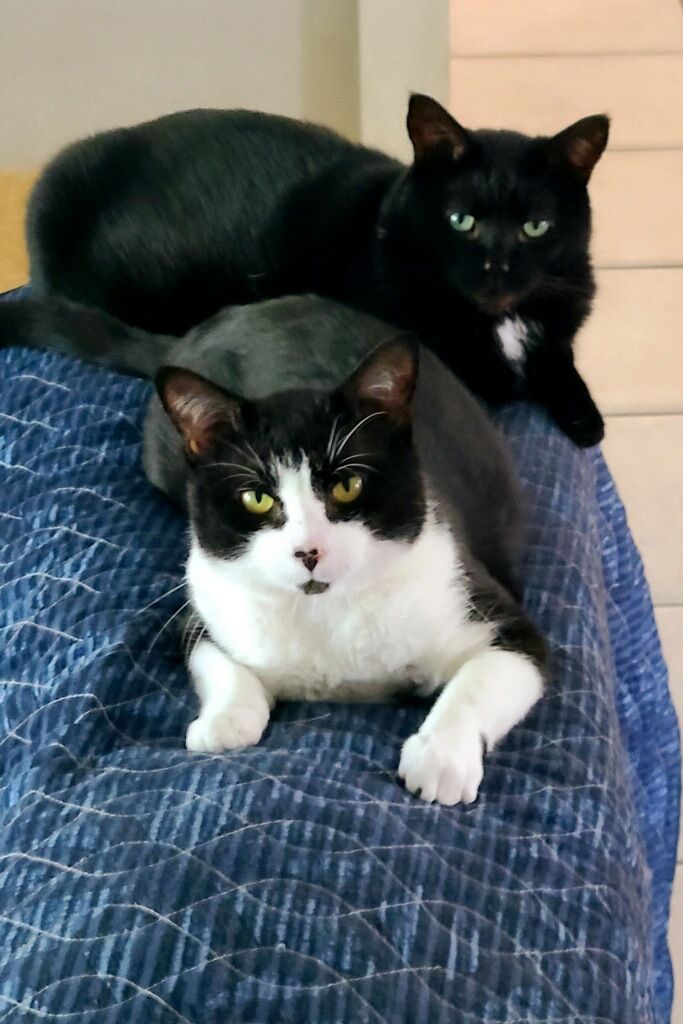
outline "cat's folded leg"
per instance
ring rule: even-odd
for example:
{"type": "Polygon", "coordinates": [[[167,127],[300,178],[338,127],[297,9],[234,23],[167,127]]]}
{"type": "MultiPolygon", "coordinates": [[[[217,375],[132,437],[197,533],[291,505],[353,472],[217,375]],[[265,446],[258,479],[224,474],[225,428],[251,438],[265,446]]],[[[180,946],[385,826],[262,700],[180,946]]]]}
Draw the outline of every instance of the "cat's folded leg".
{"type": "Polygon", "coordinates": [[[444,688],[419,731],[408,739],[403,747],[398,771],[408,790],[428,802],[435,801],[449,806],[460,802],[469,803],[475,800],[482,779],[484,753],[508,733],[523,718],[543,693],[542,672],[532,658],[517,651],[489,648],[468,660],[444,688]]]}
{"type": "Polygon", "coordinates": [[[234,662],[209,640],[203,639],[194,646],[189,659],[189,668],[200,702],[200,714],[189,726],[186,736],[187,749],[194,752],[217,752],[254,745],[258,743],[268,723],[270,712],[270,698],[259,679],[248,669],[234,662]]]}
{"type": "Polygon", "coordinates": [[[527,377],[530,397],[544,405],[562,431],[579,447],[589,447],[600,443],[604,436],[604,422],[585,382],[574,365],[573,354],[570,345],[546,343],[530,356],[527,366],[527,377]]]}

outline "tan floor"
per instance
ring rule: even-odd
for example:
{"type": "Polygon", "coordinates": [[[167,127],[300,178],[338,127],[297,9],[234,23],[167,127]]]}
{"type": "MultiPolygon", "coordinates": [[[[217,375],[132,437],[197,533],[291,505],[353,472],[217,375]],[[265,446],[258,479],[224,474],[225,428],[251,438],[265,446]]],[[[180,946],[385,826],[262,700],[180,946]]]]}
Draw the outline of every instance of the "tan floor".
{"type": "MultiPolygon", "coordinates": [[[[536,133],[552,132],[585,115],[605,111],[613,117],[609,152],[597,166],[591,186],[595,218],[595,253],[599,287],[595,313],[579,339],[579,363],[608,419],[604,450],[625,502],[631,527],[643,553],[679,715],[683,712],[683,420],[683,10],[678,0],[464,0],[451,0],[451,107],[456,116],[470,126],[503,126],[536,133]]],[[[683,863],[679,862],[670,933],[674,967],[681,991],[674,1008],[673,1024],[683,1024],[683,863]]]]}

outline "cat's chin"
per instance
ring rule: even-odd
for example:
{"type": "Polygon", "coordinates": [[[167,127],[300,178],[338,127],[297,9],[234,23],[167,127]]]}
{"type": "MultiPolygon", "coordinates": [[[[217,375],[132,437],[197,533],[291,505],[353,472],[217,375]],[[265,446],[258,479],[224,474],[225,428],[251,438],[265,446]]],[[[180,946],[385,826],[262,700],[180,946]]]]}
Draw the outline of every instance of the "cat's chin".
{"type": "Polygon", "coordinates": [[[513,314],[523,297],[521,293],[506,293],[494,296],[482,295],[473,295],[472,300],[477,307],[484,313],[491,316],[500,317],[513,314]]]}
{"type": "Polygon", "coordinates": [[[298,589],[306,595],[318,595],[326,592],[329,588],[330,584],[326,582],[315,580],[310,580],[305,583],[300,585],[298,589]]]}

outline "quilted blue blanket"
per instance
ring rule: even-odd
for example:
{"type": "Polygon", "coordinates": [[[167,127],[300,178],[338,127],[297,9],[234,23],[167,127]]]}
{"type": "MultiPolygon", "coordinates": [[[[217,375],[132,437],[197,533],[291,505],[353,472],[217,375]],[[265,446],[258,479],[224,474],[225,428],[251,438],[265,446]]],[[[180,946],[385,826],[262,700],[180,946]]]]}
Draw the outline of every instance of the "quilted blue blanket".
{"type": "Polygon", "coordinates": [[[512,444],[531,501],[532,519],[526,563],[526,604],[553,644],[553,684],[540,706],[489,756],[481,795],[475,805],[448,809],[425,805],[407,795],[395,778],[400,746],[424,712],[416,706],[281,705],[259,747],[223,756],[189,755],[182,744],[194,708],[173,619],[185,600],[180,588],[186,524],[146,482],[140,469],[141,422],[149,385],[49,354],[12,349],[0,353],[0,625],[2,632],[0,862],[0,1024],[48,1020],[95,1024],[337,1024],[352,1022],[662,1024],[669,1018],[671,979],[665,935],[678,815],[679,739],[647,589],[618,498],[599,452],[579,452],[531,407],[510,408],[499,419],[512,444]]]}

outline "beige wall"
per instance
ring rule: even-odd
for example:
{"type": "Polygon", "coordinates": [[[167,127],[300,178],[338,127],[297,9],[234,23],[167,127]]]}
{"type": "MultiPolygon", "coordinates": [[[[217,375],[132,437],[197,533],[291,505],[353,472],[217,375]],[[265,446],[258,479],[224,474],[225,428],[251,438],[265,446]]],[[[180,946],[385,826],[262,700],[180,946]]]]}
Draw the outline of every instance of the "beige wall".
{"type": "Polygon", "coordinates": [[[407,160],[411,152],[405,128],[408,97],[411,92],[424,92],[444,103],[448,102],[449,78],[449,0],[359,0],[358,9],[360,66],[360,104],[361,138],[365,143],[407,160]]]}
{"type": "Polygon", "coordinates": [[[355,0],[1,0],[0,69],[0,166],[22,168],[37,166],[68,141],[99,129],[146,119],[169,111],[200,106],[244,106],[326,122],[351,135],[358,135],[357,13],[355,0]]]}
{"type": "Polygon", "coordinates": [[[410,152],[405,132],[405,112],[410,91],[426,91],[446,103],[448,95],[448,0],[0,0],[0,114],[0,168],[35,168],[66,143],[96,130],[145,120],[180,108],[244,106],[325,123],[348,135],[407,158],[410,152]]]}

